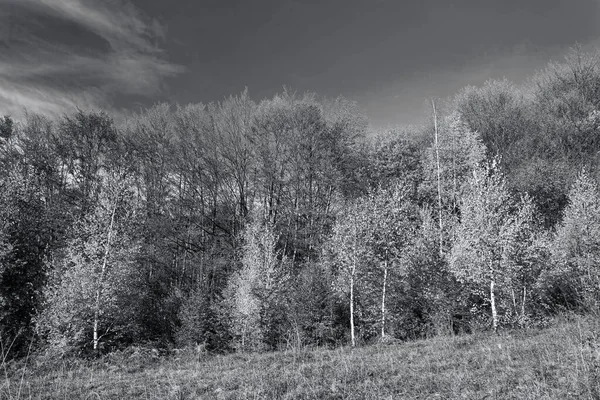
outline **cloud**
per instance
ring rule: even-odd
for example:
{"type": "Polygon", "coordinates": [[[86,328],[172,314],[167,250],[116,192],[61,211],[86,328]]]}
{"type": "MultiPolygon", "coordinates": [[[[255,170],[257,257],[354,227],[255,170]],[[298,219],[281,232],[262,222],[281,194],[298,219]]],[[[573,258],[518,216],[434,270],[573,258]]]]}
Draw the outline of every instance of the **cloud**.
{"type": "Polygon", "coordinates": [[[183,72],[182,67],[169,62],[160,46],[165,37],[164,29],[156,22],[147,17],[127,0],[0,0],[0,114],[20,115],[24,110],[54,116],[74,111],[77,107],[85,109],[111,109],[119,99],[129,96],[156,96],[163,88],[165,79],[183,72]]]}

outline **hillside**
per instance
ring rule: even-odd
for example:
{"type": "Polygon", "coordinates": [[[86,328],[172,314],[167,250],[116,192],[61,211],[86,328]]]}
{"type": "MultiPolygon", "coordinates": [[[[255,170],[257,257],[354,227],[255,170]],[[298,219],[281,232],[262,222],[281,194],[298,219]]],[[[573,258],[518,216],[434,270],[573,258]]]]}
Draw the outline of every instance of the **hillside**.
{"type": "Polygon", "coordinates": [[[497,335],[486,333],[449,337],[443,337],[404,343],[329,350],[320,349],[295,352],[281,352],[258,354],[239,354],[223,356],[197,355],[183,352],[166,357],[153,358],[152,353],[139,350],[113,354],[95,362],[76,361],[54,365],[31,359],[25,369],[23,363],[5,365],[5,376],[0,385],[0,399],[288,399],[445,399],[456,398],[479,399],[540,399],[597,398],[600,393],[600,352],[596,346],[600,333],[600,323],[597,319],[576,317],[558,322],[543,330],[504,332],[497,335]]]}

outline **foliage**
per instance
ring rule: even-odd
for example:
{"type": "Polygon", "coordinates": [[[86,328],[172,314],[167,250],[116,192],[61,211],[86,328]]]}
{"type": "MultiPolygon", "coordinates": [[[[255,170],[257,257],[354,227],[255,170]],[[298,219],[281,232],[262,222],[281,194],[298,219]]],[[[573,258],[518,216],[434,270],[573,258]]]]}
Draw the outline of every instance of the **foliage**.
{"type": "MultiPolygon", "coordinates": [[[[443,207],[455,212],[464,187],[472,173],[485,158],[485,148],[481,141],[479,133],[470,129],[459,114],[454,113],[444,118],[440,124],[438,136],[439,170],[440,188],[443,207]]],[[[425,150],[423,157],[423,181],[420,187],[421,196],[429,200],[429,203],[434,204],[433,199],[437,199],[437,176],[436,148],[434,142],[425,150]]]]}
{"type": "Polygon", "coordinates": [[[550,246],[551,262],[541,278],[540,283],[546,291],[547,300],[554,300],[551,304],[557,303],[563,306],[597,310],[599,298],[597,289],[600,282],[600,272],[598,268],[600,253],[600,195],[597,183],[583,170],[569,191],[569,202],[564,212],[563,218],[557,229],[550,246]]]}
{"type": "Polygon", "coordinates": [[[187,348],[202,346],[208,351],[217,352],[224,352],[230,350],[230,344],[231,338],[224,323],[219,317],[218,309],[212,305],[206,294],[197,289],[190,292],[183,301],[179,311],[179,316],[180,325],[176,332],[175,339],[175,343],[178,347],[187,348]]]}
{"type": "Polygon", "coordinates": [[[134,289],[137,278],[134,263],[138,248],[131,224],[135,217],[127,181],[109,181],[100,192],[98,202],[89,213],[76,222],[76,228],[80,235],[69,242],[62,257],[57,257],[59,264],[56,266],[45,292],[45,304],[42,312],[36,321],[38,333],[47,341],[50,347],[62,352],[108,349],[112,340],[133,336],[135,316],[130,313],[135,310],[134,289]]]}
{"type": "Polygon", "coordinates": [[[231,330],[236,342],[236,348],[242,351],[255,351],[265,349],[268,323],[264,318],[271,302],[271,298],[282,287],[277,287],[276,283],[282,285],[285,280],[285,272],[283,268],[286,260],[280,256],[276,248],[277,239],[269,222],[265,222],[259,215],[252,215],[252,222],[248,224],[244,234],[244,243],[242,251],[241,270],[233,274],[225,291],[225,302],[231,326],[231,330]]]}
{"type": "MultiPolygon", "coordinates": [[[[397,305],[398,309],[397,326],[396,330],[398,337],[407,338],[420,338],[448,334],[470,332],[469,319],[470,297],[468,285],[460,284],[450,270],[445,255],[440,251],[438,238],[439,229],[436,214],[428,206],[419,210],[420,218],[420,223],[413,242],[407,250],[407,268],[403,294],[399,297],[397,305]]],[[[457,221],[449,214],[444,212],[443,235],[448,238],[457,221]]]]}
{"type": "Polygon", "coordinates": [[[410,130],[402,131],[393,130],[382,133],[377,136],[369,143],[368,152],[368,159],[370,162],[363,168],[367,171],[364,172],[370,183],[370,189],[375,190],[380,186],[384,188],[396,185],[400,183],[412,188],[412,197],[417,198],[417,188],[423,179],[422,150],[417,140],[413,136],[410,130]]]}
{"type": "Polygon", "coordinates": [[[520,153],[519,146],[520,141],[527,133],[531,125],[527,101],[524,91],[506,79],[486,81],[482,87],[478,88],[471,86],[466,87],[459,92],[453,100],[453,107],[467,127],[472,131],[478,133],[490,157],[502,156],[502,166],[508,169],[520,153]]]}
{"type": "Polygon", "coordinates": [[[367,247],[370,267],[365,276],[372,291],[371,297],[376,297],[379,301],[375,302],[382,307],[374,325],[379,327],[381,337],[385,337],[385,325],[386,317],[393,322],[395,316],[388,312],[389,302],[393,305],[399,294],[404,290],[403,284],[407,276],[407,250],[414,240],[416,227],[419,222],[419,215],[415,206],[410,201],[411,191],[405,187],[397,186],[386,190],[381,189],[371,194],[364,200],[363,209],[367,216],[367,230],[363,239],[367,247]]]}
{"type": "Polygon", "coordinates": [[[498,322],[523,326],[565,308],[589,311],[596,308],[597,220],[598,135],[600,110],[598,53],[584,54],[577,48],[563,62],[551,64],[522,86],[502,80],[464,89],[449,102],[433,136],[431,123],[373,134],[357,103],[343,98],[325,99],[313,93],[298,94],[286,89],[271,98],[255,102],[246,91],[214,103],[178,106],[162,103],[139,111],[118,125],[107,113],[82,111],[52,118],[28,114],[22,121],[0,118],[0,335],[14,341],[20,355],[33,343],[65,351],[107,350],[142,344],[168,348],[197,346],[214,351],[288,349],[426,337],[445,333],[473,331],[489,322],[488,304],[497,299],[498,322]],[[568,192],[580,170],[587,171],[568,192]]]}
{"type": "Polygon", "coordinates": [[[399,186],[388,189],[381,189],[373,192],[346,207],[346,212],[338,218],[331,237],[326,246],[334,281],[334,291],[344,296],[350,295],[350,324],[352,330],[355,323],[355,316],[360,325],[361,340],[368,340],[378,335],[385,336],[385,318],[392,318],[387,309],[390,301],[394,301],[402,286],[406,268],[405,252],[413,240],[414,230],[418,216],[416,209],[410,202],[410,189],[407,190],[399,186]]]}
{"type": "Polygon", "coordinates": [[[28,165],[26,161],[34,159],[34,154],[24,151],[14,143],[9,143],[9,150],[6,154],[3,172],[0,176],[0,336],[13,342],[13,355],[19,355],[27,350],[33,336],[32,320],[39,308],[48,270],[47,263],[52,251],[59,246],[63,238],[63,227],[70,220],[61,208],[62,201],[53,197],[53,191],[47,189],[46,184],[51,176],[44,176],[33,166],[28,165]]]}
{"type": "Polygon", "coordinates": [[[348,322],[346,305],[341,303],[332,291],[331,284],[334,278],[326,263],[318,262],[304,266],[299,274],[294,278],[290,286],[288,306],[289,310],[288,318],[290,328],[289,333],[286,337],[286,348],[300,349],[312,345],[328,347],[341,345],[345,344],[347,331],[346,322],[348,322]]]}
{"type": "Polygon", "coordinates": [[[514,291],[518,276],[524,267],[521,257],[522,253],[527,251],[526,246],[531,242],[526,239],[531,233],[533,206],[529,198],[524,197],[518,202],[513,201],[506,187],[506,183],[498,168],[498,164],[494,161],[475,171],[469,182],[469,187],[462,199],[460,222],[455,229],[452,249],[449,255],[449,264],[452,271],[459,280],[476,284],[477,294],[484,297],[487,290],[492,311],[493,326],[495,330],[498,322],[496,314],[495,291],[497,290],[505,296],[509,290],[514,291]]]}

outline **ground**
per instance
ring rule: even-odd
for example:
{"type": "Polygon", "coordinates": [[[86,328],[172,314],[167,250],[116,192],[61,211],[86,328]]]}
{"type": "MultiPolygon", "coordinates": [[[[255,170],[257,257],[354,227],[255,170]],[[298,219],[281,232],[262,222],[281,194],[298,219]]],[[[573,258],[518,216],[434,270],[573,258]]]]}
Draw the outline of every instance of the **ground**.
{"type": "Polygon", "coordinates": [[[158,357],[150,351],[137,350],[106,357],[98,361],[50,361],[35,357],[5,364],[0,384],[0,399],[314,399],[541,399],[600,398],[600,319],[592,317],[574,317],[560,320],[543,329],[504,331],[497,335],[486,333],[436,338],[412,342],[330,350],[322,349],[254,354],[212,355],[185,350],[166,357],[158,357]]]}

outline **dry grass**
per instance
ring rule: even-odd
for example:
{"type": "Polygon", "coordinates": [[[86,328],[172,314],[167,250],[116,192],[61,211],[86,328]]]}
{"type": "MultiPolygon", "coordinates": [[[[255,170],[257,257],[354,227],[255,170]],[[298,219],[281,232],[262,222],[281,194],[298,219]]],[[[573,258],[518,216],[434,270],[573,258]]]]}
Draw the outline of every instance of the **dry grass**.
{"type": "Polygon", "coordinates": [[[100,361],[63,363],[52,366],[32,359],[26,368],[22,362],[8,365],[4,380],[0,382],[0,399],[291,399],[484,399],[545,399],[600,398],[600,346],[600,321],[592,318],[578,318],[558,323],[546,330],[508,333],[499,335],[481,334],[456,337],[444,337],[396,345],[383,345],[353,349],[323,350],[261,354],[242,354],[223,356],[199,356],[189,353],[158,359],[137,354],[113,356],[100,361]]]}

